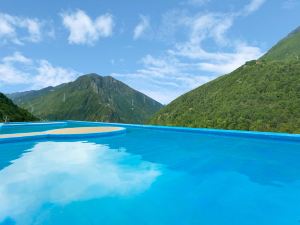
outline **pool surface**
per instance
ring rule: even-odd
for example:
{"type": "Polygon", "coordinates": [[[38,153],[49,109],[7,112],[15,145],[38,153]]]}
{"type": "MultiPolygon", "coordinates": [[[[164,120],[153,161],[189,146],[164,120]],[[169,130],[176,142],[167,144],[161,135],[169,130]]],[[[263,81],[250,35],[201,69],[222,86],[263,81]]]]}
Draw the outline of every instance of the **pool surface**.
{"type": "MultiPolygon", "coordinates": [[[[126,225],[300,225],[300,138],[296,135],[284,135],[214,131],[210,130],[179,129],[155,127],[122,125],[127,128],[127,132],[116,136],[69,138],[55,138],[39,140],[28,140],[0,143],[0,225],[20,224],[24,225],[75,225],[79,224],[126,225]]],[[[33,132],[64,128],[95,126],[107,126],[106,123],[69,122],[54,124],[18,125],[0,126],[0,134],[33,132]]],[[[121,124],[109,124],[114,127],[121,124]]]]}

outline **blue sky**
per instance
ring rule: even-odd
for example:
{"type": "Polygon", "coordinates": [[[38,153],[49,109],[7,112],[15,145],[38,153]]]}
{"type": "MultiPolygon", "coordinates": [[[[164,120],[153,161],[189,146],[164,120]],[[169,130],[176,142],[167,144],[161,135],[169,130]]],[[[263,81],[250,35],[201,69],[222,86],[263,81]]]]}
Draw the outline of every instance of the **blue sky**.
{"type": "Polygon", "coordinates": [[[33,0],[0,0],[0,91],[6,93],[36,89],[71,81],[80,75],[93,72],[102,75],[111,75],[144,93],[163,103],[167,103],[182,94],[206,82],[219,76],[230,72],[241,65],[246,61],[260,57],[279,40],[300,25],[300,0],[292,0],[169,0],[159,1],[133,0],[129,1],[103,0],[88,0],[84,1],[74,0],[47,1],[33,0]]]}

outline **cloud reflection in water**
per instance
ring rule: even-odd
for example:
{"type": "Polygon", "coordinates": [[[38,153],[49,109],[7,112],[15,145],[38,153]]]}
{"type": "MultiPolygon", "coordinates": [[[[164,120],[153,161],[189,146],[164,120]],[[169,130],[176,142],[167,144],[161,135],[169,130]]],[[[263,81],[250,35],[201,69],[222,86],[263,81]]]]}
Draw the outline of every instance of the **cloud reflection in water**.
{"type": "Polygon", "coordinates": [[[50,203],[63,205],[74,201],[85,200],[110,196],[127,196],[137,194],[147,190],[161,173],[157,164],[147,162],[142,160],[140,156],[130,154],[124,151],[110,149],[108,146],[85,142],[42,142],[34,146],[31,151],[25,153],[21,158],[17,159],[9,166],[0,171],[0,222],[7,218],[11,218],[17,221],[24,221],[30,219],[30,214],[37,210],[44,204],[50,203]]]}

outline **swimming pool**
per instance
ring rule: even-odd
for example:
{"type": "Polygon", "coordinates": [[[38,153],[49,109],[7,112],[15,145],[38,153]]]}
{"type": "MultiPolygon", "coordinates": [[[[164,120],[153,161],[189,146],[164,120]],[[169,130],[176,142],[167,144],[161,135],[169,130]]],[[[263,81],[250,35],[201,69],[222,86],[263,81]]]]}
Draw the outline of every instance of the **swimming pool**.
{"type": "MultiPolygon", "coordinates": [[[[111,137],[39,140],[35,140],[5,143],[0,143],[0,224],[26,224],[60,225],[93,224],[112,225],[116,224],[133,225],[200,225],[300,225],[300,138],[296,135],[282,135],[209,130],[153,127],[124,125],[127,129],[126,133],[111,137]]],[[[54,125],[38,125],[23,127],[0,127],[0,132],[12,133],[16,130],[29,133],[34,129],[44,130],[52,129],[54,125]]],[[[65,127],[107,125],[103,123],[63,122],[54,126],[65,127]]]]}

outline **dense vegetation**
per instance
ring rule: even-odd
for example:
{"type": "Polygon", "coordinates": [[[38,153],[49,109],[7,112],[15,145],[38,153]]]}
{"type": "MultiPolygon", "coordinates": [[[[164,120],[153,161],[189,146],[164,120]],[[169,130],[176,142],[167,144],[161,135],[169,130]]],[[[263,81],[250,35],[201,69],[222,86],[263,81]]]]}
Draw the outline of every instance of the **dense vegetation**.
{"type": "Polygon", "coordinates": [[[259,60],[250,61],[235,71],[203,85],[192,91],[180,97],[172,102],[160,111],[152,118],[151,123],[156,124],[197,127],[250,130],[267,131],[278,131],[296,133],[300,133],[300,60],[296,57],[300,51],[300,30],[299,28],[273,48],[263,57],[259,60]]]}
{"type": "Polygon", "coordinates": [[[35,117],[25,110],[20,108],[14,104],[11,100],[7,98],[4,94],[0,93],[0,122],[8,121],[13,122],[33,121],[38,120],[35,117]]]}
{"type": "Polygon", "coordinates": [[[78,120],[101,121],[133,123],[142,123],[148,120],[156,112],[163,106],[161,104],[110,76],[104,77],[94,74],[90,74],[79,77],[76,81],[60,85],[56,87],[50,87],[37,91],[32,91],[12,94],[8,96],[13,99],[15,103],[31,112],[40,118],[47,120],[78,120]]]}

